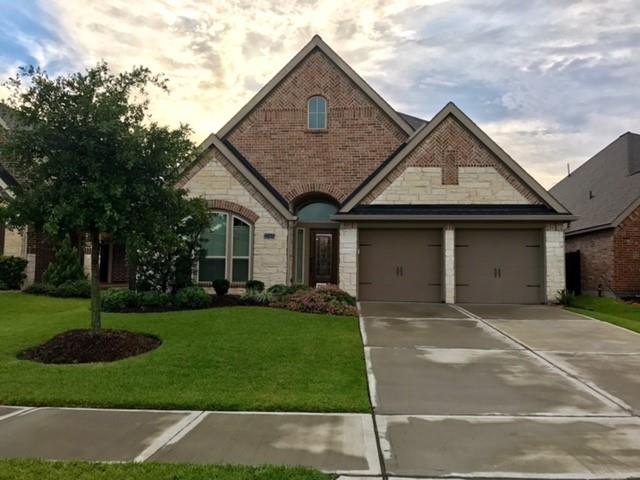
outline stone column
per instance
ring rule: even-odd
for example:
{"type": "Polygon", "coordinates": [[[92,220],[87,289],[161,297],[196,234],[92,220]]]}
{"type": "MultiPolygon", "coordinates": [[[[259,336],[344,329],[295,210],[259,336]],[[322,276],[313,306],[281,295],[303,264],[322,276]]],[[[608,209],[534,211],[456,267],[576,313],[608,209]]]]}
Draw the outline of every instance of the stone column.
{"type": "Polygon", "coordinates": [[[455,229],[453,225],[449,224],[443,228],[443,282],[442,286],[444,299],[445,303],[451,304],[455,302],[455,229]]]}
{"type": "Polygon", "coordinates": [[[340,223],[339,242],[339,287],[346,292],[354,296],[357,296],[357,269],[358,255],[357,228],[356,224],[352,222],[340,223]]]}
{"type": "Polygon", "coordinates": [[[566,288],[565,279],[565,257],[564,232],[565,224],[547,224],[544,231],[545,281],[545,302],[550,303],[555,302],[559,291],[566,288]]]}

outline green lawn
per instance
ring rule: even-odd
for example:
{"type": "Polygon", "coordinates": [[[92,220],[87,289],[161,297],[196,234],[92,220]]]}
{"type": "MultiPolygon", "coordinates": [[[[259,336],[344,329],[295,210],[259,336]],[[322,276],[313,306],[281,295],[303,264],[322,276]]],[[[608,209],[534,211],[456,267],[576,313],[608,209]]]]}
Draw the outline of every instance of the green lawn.
{"type": "Polygon", "coordinates": [[[575,300],[572,306],[566,309],[608,322],[640,333],[640,305],[627,303],[614,299],[601,297],[579,296],[575,300]]]}
{"type": "Polygon", "coordinates": [[[370,412],[362,347],[357,318],[306,314],[259,307],[238,307],[176,312],[140,314],[103,314],[104,327],[150,333],[162,339],[163,343],[157,350],[117,362],[75,365],[46,365],[17,359],[16,354],[24,349],[41,343],[64,330],[88,327],[88,301],[44,297],[18,293],[0,293],[0,404],[176,409],[348,412],[370,412]]]}
{"type": "Polygon", "coordinates": [[[144,464],[106,464],[83,462],[50,462],[38,460],[0,460],[0,480],[158,480],[326,480],[334,478],[314,470],[302,468],[275,467],[269,466],[257,467],[173,464],[148,463],[144,464]]]}

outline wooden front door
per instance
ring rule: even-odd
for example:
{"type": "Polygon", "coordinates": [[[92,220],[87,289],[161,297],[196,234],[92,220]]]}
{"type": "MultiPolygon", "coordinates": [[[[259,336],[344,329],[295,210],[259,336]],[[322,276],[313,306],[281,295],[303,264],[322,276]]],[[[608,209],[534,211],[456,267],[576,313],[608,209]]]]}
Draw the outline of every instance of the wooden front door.
{"type": "Polygon", "coordinates": [[[338,254],[337,250],[338,246],[338,234],[336,230],[310,230],[310,256],[309,281],[311,287],[324,283],[337,284],[338,262],[338,254]]]}

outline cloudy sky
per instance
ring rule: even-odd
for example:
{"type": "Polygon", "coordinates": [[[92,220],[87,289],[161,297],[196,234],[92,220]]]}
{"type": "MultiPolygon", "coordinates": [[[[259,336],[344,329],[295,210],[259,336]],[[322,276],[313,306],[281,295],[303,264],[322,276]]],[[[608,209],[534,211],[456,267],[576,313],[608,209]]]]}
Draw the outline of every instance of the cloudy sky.
{"type": "Polygon", "coordinates": [[[0,78],[13,74],[19,65],[38,64],[52,74],[76,71],[105,58],[116,71],[142,64],[170,78],[171,96],[153,97],[154,118],[170,125],[190,123],[197,143],[219,128],[317,32],[397,110],[429,119],[451,99],[545,186],[551,186],[565,174],[567,162],[574,168],[626,131],[640,132],[640,0],[463,0],[338,0],[0,0],[0,78]]]}

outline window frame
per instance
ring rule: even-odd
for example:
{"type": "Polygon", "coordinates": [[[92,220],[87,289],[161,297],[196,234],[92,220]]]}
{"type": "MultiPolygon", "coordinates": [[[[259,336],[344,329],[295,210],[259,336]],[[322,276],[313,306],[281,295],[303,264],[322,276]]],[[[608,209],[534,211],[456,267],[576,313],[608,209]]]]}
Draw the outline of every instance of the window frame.
{"type": "MultiPolygon", "coordinates": [[[[207,214],[223,214],[226,218],[225,247],[225,256],[210,256],[206,255],[200,258],[201,260],[214,259],[224,259],[225,263],[225,278],[230,280],[231,284],[242,285],[253,278],[253,267],[254,225],[245,218],[232,212],[220,210],[210,210],[207,214]],[[233,224],[235,219],[237,219],[249,227],[249,241],[248,256],[236,256],[233,252],[234,243],[233,236],[233,224]],[[248,269],[247,280],[237,281],[233,279],[233,259],[246,259],[248,262],[248,269]]],[[[197,283],[206,283],[211,281],[201,279],[200,274],[200,260],[197,262],[196,275],[197,283]]]]}
{"type": "Polygon", "coordinates": [[[295,283],[299,285],[305,284],[306,276],[305,260],[306,246],[306,233],[304,228],[296,228],[295,247],[296,251],[295,264],[295,271],[294,273],[295,283]],[[300,278],[298,275],[298,262],[300,262],[300,278]],[[302,240],[301,249],[298,241],[300,237],[302,240]]]}
{"type": "Polygon", "coordinates": [[[320,95],[312,95],[307,101],[307,129],[313,131],[322,131],[327,130],[328,126],[328,101],[324,96],[320,95]],[[320,114],[321,112],[324,117],[324,125],[321,127],[311,127],[311,121],[312,115],[316,115],[316,119],[320,114]],[[316,99],[321,99],[323,103],[324,108],[322,112],[317,111],[312,113],[311,108],[311,102],[316,99]]]}

